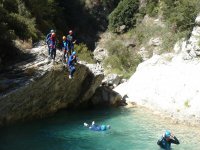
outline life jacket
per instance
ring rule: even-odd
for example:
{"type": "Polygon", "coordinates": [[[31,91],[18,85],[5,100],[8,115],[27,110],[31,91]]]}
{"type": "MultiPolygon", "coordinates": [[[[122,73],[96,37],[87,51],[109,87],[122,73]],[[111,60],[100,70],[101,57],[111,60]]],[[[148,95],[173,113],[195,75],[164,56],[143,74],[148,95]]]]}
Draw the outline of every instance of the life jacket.
{"type": "Polygon", "coordinates": [[[50,39],[50,47],[53,49],[57,48],[56,47],[56,38],[51,36],[50,39]]]}
{"type": "Polygon", "coordinates": [[[71,55],[70,57],[69,55],[68,64],[70,66],[74,66],[74,64],[76,61],[76,56],[75,55],[71,55]],[[74,56],[75,56],[75,57],[74,58],[74,56]]]}
{"type": "Polygon", "coordinates": [[[46,43],[49,44],[50,44],[51,33],[49,33],[48,35],[47,33],[46,39],[46,43]]]}
{"type": "Polygon", "coordinates": [[[67,50],[68,52],[68,42],[64,40],[63,42],[63,46],[64,50],[67,50]]]}

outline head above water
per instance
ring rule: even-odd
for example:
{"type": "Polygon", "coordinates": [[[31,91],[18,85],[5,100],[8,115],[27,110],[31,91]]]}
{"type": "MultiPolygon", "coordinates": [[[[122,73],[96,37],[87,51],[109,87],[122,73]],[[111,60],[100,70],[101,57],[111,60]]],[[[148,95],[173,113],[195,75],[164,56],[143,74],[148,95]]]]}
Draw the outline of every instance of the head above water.
{"type": "Polygon", "coordinates": [[[165,132],[165,136],[164,134],[165,138],[170,138],[171,134],[172,133],[168,130],[166,130],[165,132]]]}

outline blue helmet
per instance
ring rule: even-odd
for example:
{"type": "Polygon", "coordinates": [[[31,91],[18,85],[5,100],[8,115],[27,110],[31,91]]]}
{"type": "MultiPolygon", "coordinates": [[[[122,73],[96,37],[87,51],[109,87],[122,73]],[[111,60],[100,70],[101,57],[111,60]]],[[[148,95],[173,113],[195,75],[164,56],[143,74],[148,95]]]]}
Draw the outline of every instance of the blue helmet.
{"type": "Polygon", "coordinates": [[[76,52],[74,51],[73,50],[72,55],[76,55],[76,52]]]}
{"type": "Polygon", "coordinates": [[[106,125],[101,125],[101,130],[104,131],[106,130],[106,125]]]}
{"type": "Polygon", "coordinates": [[[165,133],[165,138],[169,138],[171,136],[171,132],[168,130],[166,130],[165,133]]]}

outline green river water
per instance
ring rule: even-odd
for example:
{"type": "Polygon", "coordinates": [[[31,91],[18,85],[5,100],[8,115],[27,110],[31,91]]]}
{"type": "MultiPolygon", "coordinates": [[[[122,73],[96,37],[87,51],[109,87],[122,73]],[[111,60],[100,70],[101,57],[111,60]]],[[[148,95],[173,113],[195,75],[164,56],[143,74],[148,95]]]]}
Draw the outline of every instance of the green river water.
{"type": "Polygon", "coordinates": [[[8,127],[0,128],[0,150],[160,150],[156,143],[166,128],[167,129],[171,130],[178,138],[181,144],[179,145],[172,145],[173,150],[200,150],[200,128],[191,127],[179,124],[169,123],[172,121],[160,118],[144,108],[116,108],[112,109],[98,109],[87,111],[72,112],[64,111],[59,112],[54,115],[42,120],[29,121],[29,122],[17,124],[8,127]],[[97,124],[107,124],[111,125],[111,129],[104,132],[99,132],[91,131],[83,126],[84,121],[90,123],[95,120],[97,124]]]}

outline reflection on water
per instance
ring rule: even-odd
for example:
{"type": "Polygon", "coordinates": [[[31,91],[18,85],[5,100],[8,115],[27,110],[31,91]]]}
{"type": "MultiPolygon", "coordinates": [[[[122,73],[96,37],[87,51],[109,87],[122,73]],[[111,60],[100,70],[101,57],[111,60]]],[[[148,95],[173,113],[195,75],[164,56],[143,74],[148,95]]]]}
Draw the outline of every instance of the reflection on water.
{"type": "Polygon", "coordinates": [[[152,114],[152,113],[147,110],[140,108],[121,108],[119,109],[102,109],[78,112],[70,112],[62,111],[51,117],[44,120],[38,120],[22,124],[17,124],[10,127],[0,129],[0,150],[159,150],[159,148],[156,144],[157,140],[161,136],[165,129],[171,130],[177,137],[181,143],[180,145],[173,145],[174,150],[200,150],[200,129],[179,124],[173,124],[170,120],[161,118],[152,114]],[[99,124],[111,124],[111,130],[104,132],[95,132],[83,127],[83,122],[91,123],[94,119],[99,124]]]}

